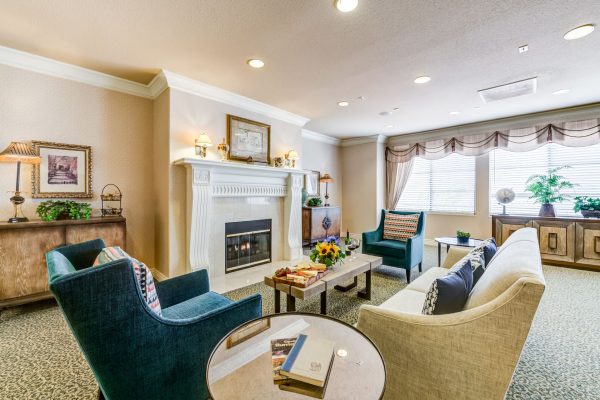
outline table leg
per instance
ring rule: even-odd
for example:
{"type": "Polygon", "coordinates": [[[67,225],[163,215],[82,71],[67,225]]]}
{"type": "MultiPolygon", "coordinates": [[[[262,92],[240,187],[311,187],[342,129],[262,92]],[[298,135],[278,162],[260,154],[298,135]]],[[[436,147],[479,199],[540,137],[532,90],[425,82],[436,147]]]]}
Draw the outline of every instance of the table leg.
{"type": "Polygon", "coordinates": [[[438,247],[438,267],[442,266],[441,265],[441,244],[439,241],[437,245],[438,247]]]}
{"type": "Polygon", "coordinates": [[[326,291],[323,291],[320,295],[320,313],[323,315],[327,315],[327,295],[326,291]]]}
{"type": "Polygon", "coordinates": [[[287,308],[287,312],[294,312],[296,311],[295,302],[296,298],[294,296],[287,294],[286,297],[287,308]]]}
{"type": "Polygon", "coordinates": [[[364,290],[358,292],[357,295],[359,297],[367,300],[371,300],[371,270],[365,272],[366,281],[366,285],[364,290]]]}
{"type": "Polygon", "coordinates": [[[281,306],[280,308],[281,301],[281,297],[280,292],[278,289],[274,288],[274,313],[276,314],[281,312],[281,306]]]}
{"type": "Polygon", "coordinates": [[[450,248],[450,247],[449,243],[446,248],[446,252],[448,252],[450,248]]]}
{"type": "Polygon", "coordinates": [[[336,285],[333,287],[337,290],[344,292],[348,291],[357,286],[358,282],[358,278],[356,277],[354,277],[353,282],[347,285],[336,285]]]}

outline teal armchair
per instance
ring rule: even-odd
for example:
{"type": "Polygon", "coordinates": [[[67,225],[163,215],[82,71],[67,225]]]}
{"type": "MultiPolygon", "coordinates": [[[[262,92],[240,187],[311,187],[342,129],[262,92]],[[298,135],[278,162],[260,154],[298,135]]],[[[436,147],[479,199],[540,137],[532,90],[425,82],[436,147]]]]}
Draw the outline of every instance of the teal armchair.
{"type": "Polygon", "coordinates": [[[101,389],[98,397],[112,400],[129,399],[206,399],[208,395],[205,381],[207,362],[212,350],[225,335],[243,323],[261,316],[261,297],[257,294],[236,302],[210,291],[207,270],[200,270],[155,284],[162,310],[162,317],[155,314],[144,301],[130,260],[124,259],[89,268],[104,246],[101,239],[56,249],[46,254],[50,287],[101,389]]]}
{"type": "MultiPolygon", "coordinates": [[[[411,277],[411,269],[418,264],[419,272],[422,272],[422,265],[424,246],[424,234],[425,214],[421,212],[415,236],[410,238],[405,242],[393,240],[387,240],[383,239],[384,218],[387,211],[382,209],[380,224],[376,231],[362,233],[362,252],[366,254],[375,255],[381,257],[384,265],[406,269],[407,282],[410,283],[411,277]]],[[[415,214],[415,212],[389,211],[390,213],[399,214],[415,214]]]]}

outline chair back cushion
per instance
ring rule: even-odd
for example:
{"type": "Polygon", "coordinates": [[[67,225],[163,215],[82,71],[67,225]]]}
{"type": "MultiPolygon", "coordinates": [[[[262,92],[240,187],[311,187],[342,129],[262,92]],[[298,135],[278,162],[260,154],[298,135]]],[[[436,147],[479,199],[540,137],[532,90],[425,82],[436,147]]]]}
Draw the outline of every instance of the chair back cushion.
{"type": "Polygon", "coordinates": [[[398,214],[387,212],[386,211],[384,219],[383,239],[392,240],[405,241],[409,238],[415,236],[418,226],[420,214],[398,214]]]}
{"type": "Polygon", "coordinates": [[[487,267],[484,273],[474,287],[465,306],[465,310],[474,308],[489,302],[497,297],[508,289],[521,277],[532,278],[543,284],[545,283],[542,270],[540,254],[536,230],[532,228],[523,228],[511,235],[507,241],[499,248],[487,267]]]}
{"type": "Polygon", "coordinates": [[[130,256],[118,246],[104,248],[96,258],[93,264],[95,266],[101,265],[116,260],[127,258],[131,260],[144,300],[153,312],[160,316],[162,315],[161,308],[151,271],[145,264],[130,256]]]}

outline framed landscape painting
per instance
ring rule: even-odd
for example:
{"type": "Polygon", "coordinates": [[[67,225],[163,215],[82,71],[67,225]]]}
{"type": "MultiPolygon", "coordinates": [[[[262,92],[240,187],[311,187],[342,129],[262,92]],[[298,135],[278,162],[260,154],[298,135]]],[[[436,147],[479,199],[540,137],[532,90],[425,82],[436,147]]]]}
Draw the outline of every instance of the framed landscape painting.
{"type": "Polygon", "coordinates": [[[91,147],[58,143],[32,141],[34,150],[41,158],[40,165],[34,165],[33,172],[33,183],[32,198],[92,198],[92,162],[91,147]]]}
{"type": "Polygon", "coordinates": [[[230,147],[229,159],[234,160],[270,164],[270,125],[238,117],[231,115],[227,115],[227,141],[230,147]]]}

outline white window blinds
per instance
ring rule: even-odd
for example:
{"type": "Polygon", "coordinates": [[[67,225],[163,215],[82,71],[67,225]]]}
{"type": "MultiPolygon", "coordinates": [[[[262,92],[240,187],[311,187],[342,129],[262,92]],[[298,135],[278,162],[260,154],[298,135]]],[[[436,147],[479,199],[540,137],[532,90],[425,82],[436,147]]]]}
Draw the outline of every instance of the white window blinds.
{"type": "MultiPolygon", "coordinates": [[[[565,192],[574,195],[586,195],[600,198],[600,144],[586,147],[567,147],[552,143],[533,151],[518,153],[501,150],[495,150],[490,153],[490,213],[502,213],[502,207],[498,204],[494,196],[499,188],[511,188],[516,194],[515,200],[507,206],[507,213],[515,215],[538,215],[540,205],[529,199],[529,193],[525,191],[526,181],[533,174],[545,174],[548,169],[570,164],[571,168],[563,169],[558,173],[579,186],[565,192]]],[[[556,215],[569,216],[575,215],[572,201],[568,200],[559,204],[555,204],[556,215]]]]}
{"type": "Polygon", "coordinates": [[[396,207],[397,210],[438,212],[443,213],[465,213],[474,214],[475,210],[475,157],[464,156],[457,154],[452,154],[444,158],[436,160],[428,160],[421,158],[415,158],[414,166],[406,186],[396,207]]]}

